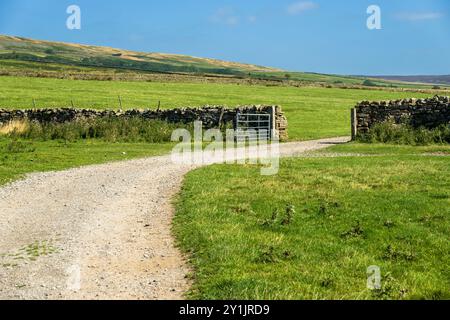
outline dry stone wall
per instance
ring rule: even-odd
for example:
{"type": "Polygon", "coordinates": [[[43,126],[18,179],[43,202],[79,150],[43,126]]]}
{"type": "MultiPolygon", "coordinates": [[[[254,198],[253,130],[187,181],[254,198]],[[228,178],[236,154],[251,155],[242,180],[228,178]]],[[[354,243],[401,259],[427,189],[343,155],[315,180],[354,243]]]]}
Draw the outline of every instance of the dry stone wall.
{"type": "Polygon", "coordinates": [[[191,107],[160,110],[148,110],[135,109],[123,111],[64,108],[18,110],[0,109],[0,125],[4,124],[13,120],[17,120],[26,119],[43,123],[48,122],[62,123],[66,122],[75,121],[78,119],[90,119],[102,117],[115,117],[119,118],[136,117],[151,120],[161,120],[173,123],[191,123],[195,121],[202,121],[205,129],[216,128],[225,124],[230,124],[234,126],[237,113],[272,114],[272,126],[279,131],[281,140],[285,140],[288,138],[287,125],[287,120],[280,106],[241,106],[234,108],[230,108],[222,106],[204,106],[206,107],[192,108],[191,107]]]}
{"type": "Polygon", "coordinates": [[[352,136],[354,137],[358,134],[363,134],[369,132],[372,127],[377,123],[392,121],[397,124],[407,124],[415,128],[424,127],[429,129],[437,127],[441,125],[450,125],[450,98],[446,96],[437,96],[427,99],[406,99],[376,102],[362,101],[352,111],[352,136]]]}

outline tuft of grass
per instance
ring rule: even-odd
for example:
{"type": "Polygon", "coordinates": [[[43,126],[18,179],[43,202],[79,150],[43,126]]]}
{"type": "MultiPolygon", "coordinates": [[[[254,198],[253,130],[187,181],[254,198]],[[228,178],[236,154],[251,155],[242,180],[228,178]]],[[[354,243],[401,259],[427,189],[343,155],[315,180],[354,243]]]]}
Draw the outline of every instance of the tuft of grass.
{"type": "Polygon", "coordinates": [[[0,127],[0,135],[8,135],[16,132],[19,133],[25,132],[28,128],[28,124],[26,121],[20,120],[13,120],[1,126],[0,127]]]}
{"type": "Polygon", "coordinates": [[[354,226],[353,226],[348,230],[342,233],[341,232],[341,237],[344,238],[352,238],[363,237],[364,235],[364,231],[359,221],[358,220],[354,226]]]}
{"type": "Polygon", "coordinates": [[[387,273],[382,276],[381,283],[381,289],[376,289],[372,291],[372,295],[374,299],[383,300],[398,299],[396,300],[402,299],[406,297],[408,293],[408,289],[402,288],[398,280],[393,277],[391,273],[387,273]]]}
{"type": "Polygon", "coordinates": [[[20,249],[19,251],[25,255],[27,259],[32,260],[32,261],[37,260],[37,258],[50,255],[57,252],[58,250],[56,246],[54,245],[52,241],[44,240],[42,241],[36,241],[20,249]]]}
{"type": "Polygon", "coordinates": [[[281,248],[273,246],[274,245],[267,245],[269,246],[264,246],[259,250],[257,254],[257,258],[255,259],[256,263],[268,264],[273,263],[273,264],[288,260],[292,258],[292,254],[289,250],[285,250],[281,248]]]}
{"type": "Polygon", "coordinates": [[[291,225],[293,221],[296,214],[295,206],[291,204],[290,204],[286,206],[284,215],[282,217],[280,214],[278,209],[273,210],[271,217],[268,219],[264,219],[261,224],[264,227],[273,227],[278,225],[285,226],[291,225]]]}
{"type": "Polygon", "coordinates": [[[296,213],[295,206],[291,204],[287,206],[285,212],[285,216],[281,223],[283,225],[289,225],[293,222],[294,216],[296,213]]]}
{"type": "Polygon", "coordinates": [[[17,267],[21,261],[36,261],[38,258],[48,256],[58,252],[58,249],[55,245],[53,240],[37,240],[30,244],[23,247],[16,251],[9,253],[0,255],[0,259],[3,260],[1,264],[4,267],[17,267]]]}
{"type": "Polygon", "coordinates": [[[386,247],[386,248],[383,255],[383,258],[389,260],[402,260],[411,261],[415,259],[416,257],[414,253],[415,252],[409,251],[401,250],[390,244],[386,247]]]}
{"type": "Polygon", "coordinates": [[[11,140],[11,141],[7,143],[3,149],[6,154],[28,153],[32,153],[35,152],[36,148],[34,147],[32,142],[27,141],[27,142],[15,140],[11,140]]]}

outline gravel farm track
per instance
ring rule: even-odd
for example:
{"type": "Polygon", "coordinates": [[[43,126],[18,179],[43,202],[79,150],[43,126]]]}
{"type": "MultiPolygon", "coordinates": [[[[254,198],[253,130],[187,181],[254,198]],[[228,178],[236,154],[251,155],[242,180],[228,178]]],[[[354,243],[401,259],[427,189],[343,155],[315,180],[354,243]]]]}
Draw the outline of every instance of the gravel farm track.
{"type": "MultiPolygon", "coordinates": [[[[176,247],[171,228],[173,215],[172,198],[179,192],[184,175],[196,167],[173,163],[168,155],[128,161],[89,166],[57,172],[33,173],[20,180],[0,188],[0,299],[97,299],[147,299],[151,300],[182,299],[190,284],[188,279],[189,267],[186,260],[176,247]]],[[[334,144],[346,142],[348,137],[288,143],[280,145],[281,156],[291,156],[328,147],[334,144]]]]}

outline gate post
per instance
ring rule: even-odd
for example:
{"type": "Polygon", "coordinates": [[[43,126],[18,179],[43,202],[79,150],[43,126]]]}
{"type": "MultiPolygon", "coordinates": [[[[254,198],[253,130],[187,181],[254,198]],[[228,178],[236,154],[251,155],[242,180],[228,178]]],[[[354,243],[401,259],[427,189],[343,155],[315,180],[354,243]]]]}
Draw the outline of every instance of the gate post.
{"type": "Polygon", "coordinates": [[[353,142],[356,138],[357,134],[357,125],[358,127],[357,118],[357,112],[356,108],[352,108],[351,111],[351,137],[353,142]]]}
{"type": "Polygon", "coordinates": [[[277,130],[276,125],[277,120],[276,117],[277,112],[276,108],[278,108],[275,106],[271,106],[271,132],[270,134],[271,140],[276,140],[277,137],[275,136],[277,135],[276,130],[277,130]]]}

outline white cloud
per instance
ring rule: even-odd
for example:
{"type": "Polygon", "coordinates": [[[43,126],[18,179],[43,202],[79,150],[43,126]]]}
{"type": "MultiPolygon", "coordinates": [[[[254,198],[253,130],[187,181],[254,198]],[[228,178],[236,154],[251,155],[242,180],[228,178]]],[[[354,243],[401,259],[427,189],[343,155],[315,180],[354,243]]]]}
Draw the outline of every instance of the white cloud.
{"type": "Polygon", "coordinates": [[[231,8],[219,8],[210,18],[210,20],[215,23],[223,24],[231,26],[235,26],[235,25],[239,24],[239,17],[235,14],[233,9],[231,8]]]}
{"type": "Polygon", "coordinates": [[[287,9],[287,13],[291,15],[297,15],[302,13],[306,11],[312,10],[317,8],[320,6],[316,3],[311,1],[302,1],[294,3],[293,3],[288,6],[287,9]]]}
{"type": "Polygon", "coordinates": [[[248,22],[253,23],[255,23],[257,21],[257,17],[255,16],[249,16],[248,18],[248,22]]]}
{"type": "Polygon", "coordinates": [[[435,20],[440,18],[443,17],[443,14],[438,12],[406,12],[398,14],[397,13],[397,18],[401,20],[410,21],[416,21],[431,20],[435,20]]]}

